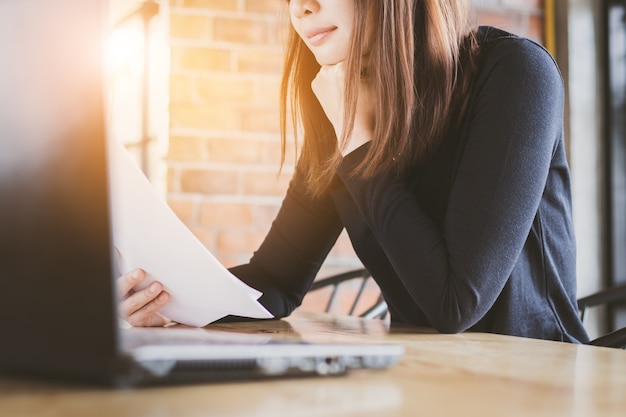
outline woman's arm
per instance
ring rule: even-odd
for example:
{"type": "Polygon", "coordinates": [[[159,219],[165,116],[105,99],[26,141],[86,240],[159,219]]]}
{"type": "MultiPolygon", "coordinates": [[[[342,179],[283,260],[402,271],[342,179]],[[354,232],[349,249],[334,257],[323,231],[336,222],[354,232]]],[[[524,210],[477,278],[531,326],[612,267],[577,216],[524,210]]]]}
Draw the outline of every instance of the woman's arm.
{"type": "Polygon", "coordinates": [[[365,220],[383,248],[393,267],[414,300],[435,328],[444,332],[459,332],[471,327],[491,308],[509,277],[526,241],[543,194],[554,150],[562,134],[563,89],[561,76],[554,62],[544,50],[529,40],[498,40],[480,77],[486,77],[476,88],[469,133],[450,194],[442,230],[427,216],[406,186],[391,173],[366,181],[352,179],[348,174],[363,153],[358,150],[346,156],[338,172],[365,220]]]}
{"type": "Polygon", "coordinates": [[[331,198],[326,195],[315,199],[305,193],[301,175],[296,171],[277,216],[273,223],[269,232],[261,246],[254,254],[249,263],[231,268],[231,272],[247,284],[263,292],[260,302],[278,318],[286,316],[299,306],[328,253],[332,248],[343,228],[331,198]]]}

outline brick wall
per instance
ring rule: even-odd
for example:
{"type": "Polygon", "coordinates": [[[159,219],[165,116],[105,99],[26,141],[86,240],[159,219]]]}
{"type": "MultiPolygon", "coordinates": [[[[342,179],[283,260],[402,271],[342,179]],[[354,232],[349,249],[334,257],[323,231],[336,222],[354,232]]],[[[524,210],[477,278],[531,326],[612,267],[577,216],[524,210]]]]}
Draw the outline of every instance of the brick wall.
{"type": "MultiPolygon", "coordinates": [[[[171,52],[170,100],[170,134],[168,155],[167,199],[173,209],[203,243],[227,266],[245,262],[262,241],[278,209],[292,172],[293,157],[289,160],[282,173],[278,174],[279,149],[278,98],[285,11],[281,0],[169,0],[171,52]]],[[[543,35],[543,0],[474,0],[478,23],[495,25],[540,41],[543,35]]],[[[327,274],[359,264],[344,234],[328,259],[323,274],[327,274]]]]}
{"type": "Polygon", "coordinates": [[[170,87],[170,135],[168,155],[168,203],[205,245],[227,266],[245,261],[262,240],[276,212],[292,171],[290,164],[278,175],[279,148],[278,103],[279,76],[282,61],[280,11],[282,2],[274,0],[171,0],[170,5],[171,68],[170,87]]]}

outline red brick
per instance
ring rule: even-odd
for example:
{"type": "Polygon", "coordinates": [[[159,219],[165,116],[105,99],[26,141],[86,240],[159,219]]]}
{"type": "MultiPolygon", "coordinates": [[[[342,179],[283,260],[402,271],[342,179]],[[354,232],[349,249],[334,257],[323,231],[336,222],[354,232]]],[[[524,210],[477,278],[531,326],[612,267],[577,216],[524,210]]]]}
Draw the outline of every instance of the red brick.
{"type": "Polygon", "coordinates": [[[176,38],[200,40],[208,40],[210,36],[212,27],[210,19],[205,16],[201,16],[191,15],[172,13],[170,17],[170,38],[176,38]]]}
{"type": "Polygon", "coordinates": [[[284,18],[280,18],[273,22],[271,22],[270,28],[268,32],[268,45],[276,45],[282,48],[286,43],[291,25],[289,17],[284,18]]]}
{"type": "MultiPolygon", "coordinates": [[[[280,94],[280,80],[278,76],[274,77],[265,76],[263,77],[256,77],[254,81],[255,99],[255,103],[269,103],[272,107],[275,106],[278,110],[280,94]]],[[[277,74],[280,71],[276,71],[277,74]]]]}
{"type": "Polygon", "coordinates": [[[227,268],[229,268],[246,263],[249,260],[250,256],[238,254],[233,255],[221,254],[217,252],[214,254],[220,263],[227,268]]]}
{"type": "Polygon", "coordinates": [[[216,17],[214,20],[214,31],[213,36],[215,40],[220,41],[238,43],[267,45],[269,38],[268,32],[270,28],[267,22],[263,20],[243,19],[226,18],[216,17]]]}
{"type": "Polygon", "coordinates": [[[271,224],[275,219],[280,207],[279,205],[257,205],[255,208],[255,222],[259,228],[269,231],[271,224]]]}
{"type": "Polygon", "coordinates": [[[193,193],[209,195],[222,194],[232,194],[236,191],[238,182],[238,174],[235,172],[227,171],[205,170],[192,169],[182,171],[180,175],[180,191],[184,193],[193,193]]]}
{"type": "Polygon", "coordinates": [[[190,105],[175,105],[170,108],[170,126],[173,128],[183,128],[213,130],[241,130],[241,112],[232,108],[215,105],[194,106],[190,105]]]}
{"type": "MultiPolygon", "coordinates": [[[[263,157],[263,162],[274,165],[278,167],[280,162],[281,154],[281,146],[279,134],[276,134],[276,139],[265,142],[263,157]]],[[[285,155],[285,167],[289,167],[294,165],[297,157],[295,148],[296,144],[289,136],[287,139],[285,155]]]]}
{"type": "Polygon", "coordinates": [[[288,15],[288,8],[286,2],[283,0],[245,0],[245,4],[244,8],[246,12],[269,14],[279,16],[284,15],[288,15]]]}
{"type": "Polygon", "coordinates": [[[169,140],[167,159],[170,161],[201,161],[205,160],[207,155],[206,148],[206,140],[199,137],[187,136],[171,136],[169,140]]]}
{"type": "Polygon", "coordinates": [[[183,70],[222,71],[228,71],[231,67],[231,53],[229,50],[221,49],[198,47],[185,47],[176,45],[172,47],[172,68],[176,70],[179,69],[183,70]]]}
{"type": "Polygon", "coordinates": [[[276,135],[276,140],[268,140],[263,143],[263,149],[261,155],[261,159],[263,163],[275,166],[277,170],[280,162],[280,157],[281,147],[278,135],[276,135]]]}
{"type": "Polygon", "coordinates": [[[201,204],[199,223],[204,226],[234,227],[249,226],[255,225],[254,224],[253,208],[248,204],[207,203],[201,204]]]}
{"type": "Polygon", "coordinates": [[[231,230],[217,232],[217,246],[220,257],[227,256],[240,256],[251,255],[260,245],[266,235],[265,231],[261,232],[237,231],[231,230]]]}
{"type": "Polygon", "coordinates": [[[307,293],[303,300],[301,305],[299,309],[302,311],[325,311],[326,306],[330,297],[332,293],[332,287],[322,288],[322,289],[307,293]]]}
{"type": "Polygon", "coordinates": [[[167,192],[171,193],[180,192],[180,173],[178,169],[174,169],[169,165],[167,171],[167,192]]]}
{"type": "Polygon", "coordinates": [[[195,208],[195,202],[187,200],[174,199],[170,198],[167,202],[170,207],[173,211],[183,222],[187,224],[191,224],[195,222],[194,216],[195,208]]]}
{"type": "Polygon", "coordinates": [[[196,93],[198,98],[201,102],[230,101],[251,102],[254,98],[254,81],[250,79],[244,79],[226,74],[216,74],[212,73],[198,76],[196,93]]]}
{"type": "Polygon", "coordinates": [[[246,131],[253,132],[266,132],[279,133],[280,129],[279,122],[280,124],[278,109],[273,108],[271,109],[256,109],[244,110],[241,112],[242,120],[241,128],[246,131]]]}
{"type": "Polygon", "coordinates": [[[277,177],[277,173],[268,173],[264,172],[260,173],[256,172],[245,173],[243,185],[243,190],[245,195],[257,195],[282,197],[285,193],[287,189],[290,176],[284,173],[277,177]]]}
{"type": "Polygon", "coordinates": [[[215,162],[219,162],[243,164],[258,163],[263,162],[262,153],[264,146],[263,142],[256,140],[228,138],[215,138],[208,141],[208,160],[215,162]]]}
{"type": "Polygon", "coordinates": [[[195,94],[195,90],[193,77],[187,75],[175,74],[171,74],[169,79],[170,87],[170,103],[190,103],[194,101],[195,94]]]}
{"type": "MultiPolygon", "coordinates": [[[[238,71],[247,73],[280,74],[283,66],[283,54],[279,52],[273,51],[246,50],[237,52],[236,67],[238,71]]],[[[278,94],[278,89],[277,91],[273,94],[278,94]]]]}
{"type": "Polygon", "coordinates": [[[211,229],[199,227],[191,226],[190,230],[193,234],[207,249],[213,253],[216,252],[217,248],[215,243],[216,239],[216,234],[211,229]]]}
{"type": "Polygon", "coordinates": [[[179,0],[179,4],[187,8],[199,8],[212,10],[235,11],[238,9],[238,2],[235,0],[182,0],[182,5],[179,0]]]}
{"type": "Polygon", "coordinates": [[[354,257],[355,253],[348,235],[345,231],[339,236],[337,241],[333,247],[331,251],[331,256],[342,258],[354,257]]]}

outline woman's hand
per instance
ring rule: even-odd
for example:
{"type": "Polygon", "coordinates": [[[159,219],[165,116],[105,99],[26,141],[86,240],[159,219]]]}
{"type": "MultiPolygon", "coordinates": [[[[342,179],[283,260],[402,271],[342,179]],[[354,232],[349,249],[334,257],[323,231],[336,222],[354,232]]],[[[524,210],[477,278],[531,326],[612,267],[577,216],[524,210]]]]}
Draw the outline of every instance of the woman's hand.
{"type": "MultiPolygon", "coordinates": [[[[339,140],[344,129],[345,87],[345,66],[343,62],[332,65],[323,65],[311,85],[313,90],[325,113],[333,126],[339,140]]],[[[371,89],[366,82],[361,81],[359,87],[355,118],[352,132],[345,145],[340,147],[341,151],[344,156],[372,139],[374,128],[374,107],[371,98],[371,89]]]]}
{"type": "Polygon", "coordinates": [[[135,290],[135,288],[145,277],[145,272],[138,269],[121,276],[117,280],[117,290],[120,301],[119,308],[119,312],[120,316],[133,326],[141,327],[162,326],[170,322],[158,313],[158,311],[169,299],[169,294],[163,290],[162,284],[158,282],[154,282],[148,287],[141,290],[135,290]]]}

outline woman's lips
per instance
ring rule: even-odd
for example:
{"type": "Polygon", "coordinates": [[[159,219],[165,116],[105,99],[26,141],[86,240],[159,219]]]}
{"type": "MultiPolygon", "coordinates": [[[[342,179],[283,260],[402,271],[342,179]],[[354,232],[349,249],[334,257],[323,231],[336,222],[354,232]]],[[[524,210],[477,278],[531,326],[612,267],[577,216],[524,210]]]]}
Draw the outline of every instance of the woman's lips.
{"type": "Polygon", "coordinates": [[[306,37],[310,45],[315,46],[322,44],[327,37],[335,30],[338,28],[334,27],[328,27],[326,28],[316,28],[306,32],[306,37]]]}

